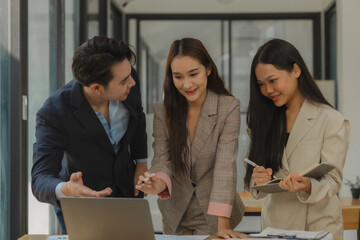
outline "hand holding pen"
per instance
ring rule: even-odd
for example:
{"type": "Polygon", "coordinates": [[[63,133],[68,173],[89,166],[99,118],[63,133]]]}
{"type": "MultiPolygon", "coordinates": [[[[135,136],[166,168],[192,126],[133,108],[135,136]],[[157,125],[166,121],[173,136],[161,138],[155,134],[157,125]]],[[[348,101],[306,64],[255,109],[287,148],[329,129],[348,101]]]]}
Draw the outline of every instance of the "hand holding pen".
{"type": "Polygon", "coordinates": [[[260,166],[255,163],[247,158],[244,158],[244,161],[254,167],[253,171],[252,178],[255,183],[255,185],[260,185],[265,184],[274,178],[275,180],[276,176],[272,176],[273,170],[270,168],[265,169],[263,166],[260,166]]]}
{"type": "Polygon", "coordinates": [[[165,190],[166,189],[166,185],[165,183],[161,178],[157,177],[155,173],[153,173],[145,172],[144,175],[140,176],[136,186],[134,187],[137,189],[147,194],[157,194],[165,190]]]}
{"type": "Polygon", "coordinates": [[[150,175],[142,180],[141,179],[141,184],[143,184],[150,180],[150,178],[156,176],[156,174],[155,173],[151,173],[150,175]]]}

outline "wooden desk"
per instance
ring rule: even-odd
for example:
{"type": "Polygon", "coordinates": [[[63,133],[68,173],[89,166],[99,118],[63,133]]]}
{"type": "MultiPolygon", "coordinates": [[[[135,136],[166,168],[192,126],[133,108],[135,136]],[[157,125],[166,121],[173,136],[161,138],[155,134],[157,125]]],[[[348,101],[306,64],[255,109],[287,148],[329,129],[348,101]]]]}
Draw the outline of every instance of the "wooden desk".
{"type": "Polygon", "coordinates": [[[256,215],[260,216],[262,208],[263,201],[262,199],[258,200],[254,199],[250,193],[248,192],[239,192],[239,194],[245,206],[245,214],[250,215],[256,215]]]}
{"type": "Polygon", "coordinates": [[[344,225],[344,229],[347,230],[358,230],[358,239],[360,239],[360,233],[359,229],[360,225],[360,199],[344,198],[340,198],[340,200],[342,207],[342,213],[344,225]]]}
{"type": "Polygon", "coordinates": [[[33,240],[35,239],[40,240],[47,240],[48,236],[49,235],[25,235],[18,239],[19,240],[33,240]]]}
{"type": "MultiPolygon", "coordinates": [[[[360,239],[360,199],[344,198],[340,198],[341,205],[342,207],[342,211],[344,230],[357,230],[357,238],[360,239]]],[[[253,198],[249,192],[238,192],[246,208],[245,210],[245,214],[254,216],[255,215],[260,216],[262,207],[263,200],[257,200],[253,198]]]]}
{"type": "Polygon", "coordinates": [[[32,235],[25,235],[18,239],[19,240],[48,240],[48,237],[52,235],[36,235],[30,234],[32,235]]]}

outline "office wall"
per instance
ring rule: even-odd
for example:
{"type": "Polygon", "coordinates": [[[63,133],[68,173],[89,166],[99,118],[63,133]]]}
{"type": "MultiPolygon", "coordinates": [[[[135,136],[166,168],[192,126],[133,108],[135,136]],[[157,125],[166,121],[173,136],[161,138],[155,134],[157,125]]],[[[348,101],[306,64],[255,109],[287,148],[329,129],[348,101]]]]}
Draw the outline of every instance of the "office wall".
{"type": "Polygon", "coordinates": [[[322,4],[322,8],[323,10],[327,10],[335,1],[336,3],[336,0],[323,0],[322,4]]]}
{"type": "MultiPolygon", "coordinates": [[[[360,75],[359,71],[360,41],[360,0],[336,0],[337,14],[337,24],[338,34],[337,38],[338,46],[337,45],[338,86],[339,108],[350,121],[350,127],[351,131],[350,142],[346,163],[344,169],[344,179],[354,179],[356,175],[360,175],[360,108],[359,104],[360,98],[360,75]]],[[[343,186],[340,193],[341,196],[350,196],[349,187],[343,186]]]]}

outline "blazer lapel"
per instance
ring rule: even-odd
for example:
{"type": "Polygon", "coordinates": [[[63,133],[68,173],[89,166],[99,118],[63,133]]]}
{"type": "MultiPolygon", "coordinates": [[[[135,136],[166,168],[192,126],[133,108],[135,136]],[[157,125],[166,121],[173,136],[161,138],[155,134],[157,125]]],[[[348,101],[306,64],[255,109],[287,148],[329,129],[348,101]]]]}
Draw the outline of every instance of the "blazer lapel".
{"type": "Polygon", "coordinates": [[[286,158],[289,159],[296,146],[302,139],[310,129],[313,124],[313,123],[312,119],[316,118],[317,114],[317,106],[311,103],[307,100],[305,99],[296,119],[289,136],[288,142],[285,149],[286,158]]]}
{"type": "Polygon", "coordinates": [[[71,101],[71,105],[76,108],[73,113],[75,117],[88,133],[93,137],[95,141],[106,149],[110,152],[114,152],[115,153],[111,143],[104,128],[93,110],[87,101],[84,95],[79,83],[75,82],[71,94],[72,94],[71,101]]]}
{"type": "Polygon", "coordinates": [[[191,161],[193,165],[199,154],[207,139],[211,133],[215,126],[216,122],[214,119],[217,114],[218,100],[218,96],[214,93],[208,89],[207,95],[200,113],[191,149],[192,157],[191,161]]]}
{"type": "Polygon", "coordinates": [[[131,100],[129,95],[128,99],[126,99],[123,103],[130,113],[132,118],[135,118],[133,119],[138,120],[139,117],[138,114],[136,107],[136,105],[133,100],[132,98],[131,100]]]}

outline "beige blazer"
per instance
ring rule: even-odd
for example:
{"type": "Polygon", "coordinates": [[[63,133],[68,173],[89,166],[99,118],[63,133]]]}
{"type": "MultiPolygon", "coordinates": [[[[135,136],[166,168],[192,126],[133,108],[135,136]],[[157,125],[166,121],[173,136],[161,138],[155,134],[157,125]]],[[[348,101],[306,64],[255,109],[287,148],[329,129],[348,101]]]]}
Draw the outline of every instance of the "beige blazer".
{"type": "Polygon", "coordinates": [[[266,197],[263,205],[262,218],[262,228],[271,227],[285,229],[293,229],[313,231],[326,230],[333,233],[338,239],[342,239],[343,233],[343,228],[341,204],[337,195],[341,187],[342,179],[342,170],[344,165],[349,142],[349,123],[341,113],[330,107],[322,104],[313,104],[305,100],[296,119],[292,129],[282,158],[283,168],[274,174],[278,177],[285,177],[290,173],[299,172],[316,163],[325,162],[334,165],[335,169],[326,174],[320,181],[311,178],[311,195],[304,192],[295,193],[285,192],[281,193],[267,194],[254,190],[250,191],[255,198],[261,198],[266,197]]]}
{"type": "Polygon", "coordinates": [[[165,111],[163,102],[159,102],[155,104],[155,109],[153,131],[154,141],[153,143],[154,155],[150,172],[161,172],[166,174],[171,180],[172,189],[170,198],[163,200],[159,198],[158,203],[164,222],[175,232],[192,196],[195,193],[201,208],[210,227],[217,233],[217,216],[208,214],[208,211],[220,210],[219,217],[227,214],[220,209],[209,209],[209,203],[219,206],[227,206],[231,214],[230,223],[233,228],[240,222],[245,211],[245,208],[237,192],[236,186],[237,178],[237,172],[236,161],[238,150],[238,138],[240,126],[240,102],[234,96],[228,96],[218,95],[208,90],[199,118],[195,134],[191,148],[191,172],[187,179],[178,179],[173,176],[171,168],[171,159],[169,159],[168,138],[168,133],[165,121],[165,111]]]}

